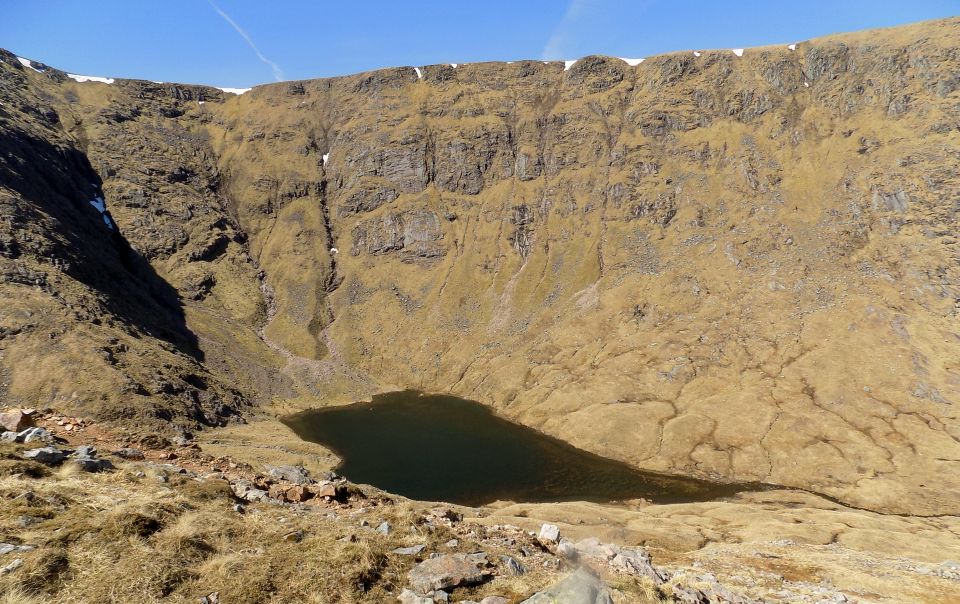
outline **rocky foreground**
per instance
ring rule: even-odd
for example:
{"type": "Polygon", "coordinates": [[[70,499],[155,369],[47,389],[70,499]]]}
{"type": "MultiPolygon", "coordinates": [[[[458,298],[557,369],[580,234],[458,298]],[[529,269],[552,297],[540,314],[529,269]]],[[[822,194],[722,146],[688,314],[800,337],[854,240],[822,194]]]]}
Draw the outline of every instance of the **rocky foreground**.
{"type": "MultiPolygon", "coordinates": [[[[742,565],[734,587],[723,583],[703,564],[656,564],[647,548],[606,542],[569,527],[578,537],[568,538],[557,524],[544,523],[527,528],[503,522],[496,508],[468,508],[407,501],[328,473],[315,477],[301,465],[252,465],[228,456],[208,454],[190,434],[173,441],[155,434],[127,432],[54,412],[15,409],[0,414],[5,430],[0,437],[0,497],[5,501],[0,519],[0,591],[19,595],[20,601],[158,601],[216,603],[276,601],[433,603],[439,602],[603,604],[617,602],[751,603],[756,602],[883,602],[839,590],[829,582],[794,580],[742,565]]],[[[960,564],[913,567],[913,571],[960,587],[960,564]]],[[[528,527],[535,520],[516,518],[528,527]]]]}

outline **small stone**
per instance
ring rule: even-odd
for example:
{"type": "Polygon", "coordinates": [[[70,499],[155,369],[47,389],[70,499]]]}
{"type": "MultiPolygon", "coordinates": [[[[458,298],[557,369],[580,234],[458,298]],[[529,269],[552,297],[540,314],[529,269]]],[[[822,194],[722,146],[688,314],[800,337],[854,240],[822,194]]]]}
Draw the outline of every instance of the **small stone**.
{"type": "Polygon", "coordinates": [[[507,598],[499,596],[489,596],[481,600],[479,604],[509,604],[509,600],[507,598]]]}
{"type": "Polygon", "coordinates": [[[306,501],[313,497],[312,493],[302,485],[294,485],[294,486],[287,488],[284,493],[284,500],[297,503],[306,501]]]}
{"type": "Polygon", "coordinates": [[[16,552],[26,552],[31,551],[37,547],[33,545],[17,545],[6,543],[0,543],[0,555],[5,555],[9,553],[16,552]]]}
{"type": "Polygon", "coordinates": [[[286,534],[282,537],[283,541],[287,542],[300,543],[303,539],[305,535],[302,530],[298,530],[286,534]]]}
{"type": "Polygon", "coordinates": [[[71,456],[78,457],[96,457],[97,451],[95,447],[91,445],[80,445],[71,456]]]}
{"type": "Polygon", "coordinates": [[[14,571],[23,565],[23,559],[17,558],[5,566],[0,569],[0,576],[5,575],[14,571]]]}
{"type": "Polygon", "coordinates": [[[114,469],[114,465],[108,460],[95,458],[87,456],[73,458],[72,462],[84,471],[93,473],[106,471],[114,469]]]}
{"type": "Polygon", "coordinates": [[[434,604],[433,599],[420,595],[410,590],[405,588],[397,599],[402,604],[434,604]]]}
{"type": "Polygon", "coordinates": [[[512,557],[507,555],[501,555],[500,559],[503,565],[506,574],[513,576],[519,576],[526,573],[526,569],[519,561],[512,557]]]}
{"type": "Polygon", "coordinates": [[[213,592],[198,599],[199,604],[220,604],[219,593],[217,592],[213,592]]]}
{"type": "Polygon", "coordinates": [[[391,529],[391,525],[387,521],[383,521],[379,526],[374,530],[384,535],[388,535],[391,529]]]}
{"type": "Polygon", "coordinates": [[[339,499],[342,493],[337,488],[337,486],[331,483],[324,484],[306,487],[313,496],[329,499],[339,499]]]}
{"type": "Polygon", "coordinates": [[[446,591],[442,590],[435,590],[431,595],[435,603],[449,603],[449,595],[446,591]]]}
{"type": "Polygon", "coordinates": [[[236,504],[233,504],[232,509],[237,513],[243,513],[245,512],[245,508],[242,504],[238,503],[234,503],[236,504]]]}
{"type": "Polygon", "coordinates": [[[560,533],[559,529],[556,525],[548,524],[543,524],[539,533],[538,538],[541,542],[550,543],[557,543],[560,538],[560,533]]]}
{"type": "Polygon", "coordinates": [[[66,457],[65,453],[55,447],[44,447],[25,452],[23,455],[24,458],[33,460],[51,466],[60,464],[66,457]]]}
{"type": "Polygon", "coordinates": [[[426,546],[422,544],[408,547],[402,547],[392,550],[393,553],[401,555],[412,556],[419,554],[426,546]]]}
{"type": "Polygon", "coordinates": [[[459,544],[459,540],[457,539],[452,539],[445,543],[446,548],[447,547],[454,548],[458,546],[459,544]]]}
{"type": "Polygon", "coordinates": [[[145,459],[145,455],[141,450],[134,448],[122,448],[113,452],[113,455],[127,460],[141,460],[145,459]]]}

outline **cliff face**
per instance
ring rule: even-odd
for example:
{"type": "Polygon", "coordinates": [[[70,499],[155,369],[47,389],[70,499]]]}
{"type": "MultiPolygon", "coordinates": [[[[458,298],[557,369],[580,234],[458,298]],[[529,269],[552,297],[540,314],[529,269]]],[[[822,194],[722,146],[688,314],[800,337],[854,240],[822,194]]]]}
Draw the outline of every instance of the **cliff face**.
{"type": "Polygon", "coordinates": [[[960,400],[960,270],[957,235],[960,189],[960,20],[954,19],[776,47],[663,55],[632,66],[616,58],[586,57],[571,65],[533,61],[387,69],[353,76],[262,86],[237,97],[208,87],[119,80],[113,84],[77,83],[51,67],[33,71],[7,53],[0,57],[2,246],[2,396],[37,406],[67,400],[86,413],[220,424],[253,401],[312,407],[402,386],[450,392],[492,405],[499,413],[588,449],[644,468],[726,479],[765,481],[823,492],[870,509],[925,515],[960,512],[960,427],[954,405],[960,400]],[[114,230],[88,201],[102,195],[114,230]]]}

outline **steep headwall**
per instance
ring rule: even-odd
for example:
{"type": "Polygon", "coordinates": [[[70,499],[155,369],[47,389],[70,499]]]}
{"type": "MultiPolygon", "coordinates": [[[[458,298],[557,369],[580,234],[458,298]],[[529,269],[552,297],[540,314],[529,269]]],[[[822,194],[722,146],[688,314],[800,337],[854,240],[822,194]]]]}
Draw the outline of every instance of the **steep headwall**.
{"type": "MultiPolygon", "coordinates": [[[[0,69],[23,78],[13,96],[35,92],[61,115],[57,135],[83,149],[102,181],[107,207],[125,239],[181,297],[206,370],[253,398],[314,406],[396,386],[450,392],[489,404],[503,415],[602,454],[645,468],[719,478],[765,481],[821,491],[871,509],[927,515],[960,511],[960,430],[954,405],[960,400],[960,264],[956,245],[960,194],[960,20],[953,19],[775,47],[663,55],[632,66],[616,58],[587,57],[573,64],[533,61],[393,68],[353,76],[261,86],[238,97],[209,88],[120,80],[111,85],[74,83],[49,69],[39,74],[5,60],[0,69]]],[[[8,389],[15,395],[45,396],[53,388],[15,378],[8,389]]],[[[3,118],[5,133],[25,119],[25,109],[3,118]]]]}

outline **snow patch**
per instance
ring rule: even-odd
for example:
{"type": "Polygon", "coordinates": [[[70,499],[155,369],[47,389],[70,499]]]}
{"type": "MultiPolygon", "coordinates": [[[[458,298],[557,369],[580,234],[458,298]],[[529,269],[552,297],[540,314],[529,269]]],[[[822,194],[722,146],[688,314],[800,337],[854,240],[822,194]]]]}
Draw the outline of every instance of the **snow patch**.
{"type": "Polygon", "coordinates": [[[809,87],[809,82],[804,82],[804,87],[809,87]]]}
{"type": "Polygon", "coordinates": [[[329,153],[325,153],[322,157],[323,165],[326,165],[328,161],[329,157],[329,153]]]}
{"type": "Polygon", "coordinates": [[[740,48],[736,49],[732,49],[732,51],[736,56],[741,57],[743,56],[744,50],[743,48],[740,48]]]}
{"type": "Polygon", "coordinates": [[[419,67],[414,67],[414,69],[418,78],[418,79],[422,80],[423,79],[423,75],[419,67]]]}
{"type": "Polygon", "coordinates": [[[796,49],[796,44],[791,44],[786,47],[791,51],[795,51],[796,49]]]}
{"type": "Polygon", "coordinates": [[[114,225],[110,217],[107,215],[106,210],[105,202],[102,197],[99,196],[89,201],[90,205],[94,207],[100,214],[105,225],[111,230],[115,229],[114,225]]]}
{"type": "Polygon", "coordinates": [[[201,100],[199,101],[198,102],[199,105],[204,105],[205,103],[205,101],[201,100]]]}
{"type": "Polygon", "coordinates": [[[241,95],[251,90],[251,88],[238,88],[216,87],[220,90],[224,92],[239,95],[241,95]]]}
{"type": "Polygon", "coordinates": [[[621,60],[625,62],[630,66],[634,66],[638,65],[644,61],[644,58],[631,58],[617,57],[621,60]]]}
{"type": "Polygon", "coordinates": [[[458,66],[458,64],[456,63],[452,63],[450,64],[455,70],[458,66]]]}
{"type": "Polygon", "coordinates": [[[570,69],[577,61],[578,60],[565,60],[564,63],[564,71],[566,71],[570,69]]]}
{"type": "Polygon", "coordinates": [[[338,254],[339,252],[337,248],[335,247],[331,247],[329,251],[330,251],[331,254],[338,254]]]}
{"type": "Polygon", "coordinates": [[[34,67],[31,61],[27,59],[18,56],[17,58],[20,63],[24,66],[29,68],[38,73],[42,73],[44,70],[34,67]]]}
{"type": "Polygon", "coordinates": [[[701,52],[697,51],[694,51],[693,54],[695,57],[699,57],[701,56],[701,52]]]}
{"type": "Polygon", "coordinates": [[[80,83],[88,82],[98,82],[108,84],[113,84],[115,80],[112,78],[108,78],[97,76],[88,76],[84,75],[72,74],[68,73],[67,76],[72,79],[80,83]]]}

